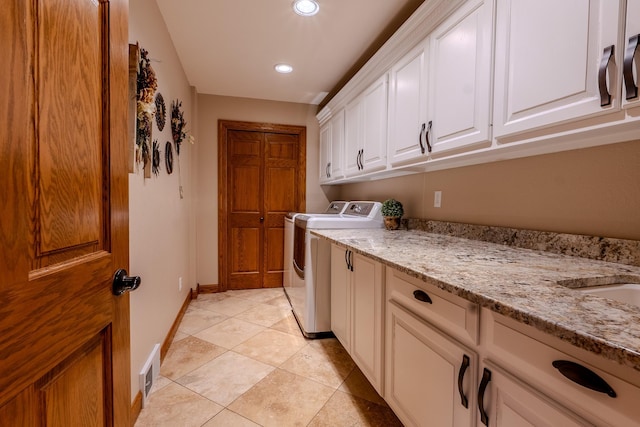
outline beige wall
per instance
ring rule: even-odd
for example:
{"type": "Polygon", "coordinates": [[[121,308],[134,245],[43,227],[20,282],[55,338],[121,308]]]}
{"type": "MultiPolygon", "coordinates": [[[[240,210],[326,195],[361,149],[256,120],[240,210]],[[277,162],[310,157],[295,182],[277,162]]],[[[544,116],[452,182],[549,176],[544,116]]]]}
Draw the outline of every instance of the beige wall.
{"type": "MultiPolygon", "coordinates": [[[[154,345],[164,341],[191,287],[195,288],[195,227],[191,178],[193,167],[191,159],[193,147],[187,143],[182,145],[178,169],[177,156],[174,150],[174,173],[168,175],[163,161],[159,175],[145,180],[141,171],[129,175],[130,255],[130,273],[142,277],[141,287],[131,294],[131,339],[132,399],[139,392],[138,375],[154,345]],[[179,276],[183,281],[183,290],[178,290],[179,276]],[[180,199],[179,190],[180,183],[183,188],[184,198],[180,199]]],[[[195,112],[192,104],[195,97],[183,71],[161,15],[154,0],[130,0],[129,43],[139,42],[149,53],[158,81],[158,91],[163,95],[167,110],[167,122],[162,132],[153,123],[152,138],[158,140],[162,157],[166,141],[172,141],[169,121],[171,100],[181,99],[188,130],[195,126],[195,112]]]]}
{"type": "Polygon", "coordinates": [[[640,140],[591,148],[426,173],[404,177],[340,186],[339,196],[345,199],[366,198],[381,201],[392,196],[405,204],[405,217],[422,218],[479,224],[640,240],[640,140]],[[442,208],[433,208],[434,193],[437,189],[442,191],[442,208]]]}
{"type": "Polygon", "coordinates": [[[318,183],[318,150],[319,128],[315,116],[318,106],[312,105],[208,95],[200,94],[198,98],[198,128],[199,140],[197,146],[196,162],[198,173],[196,180],[198,197],[197,210],[197,282],[203,285],[218,284],[218,223],[217,164],[218,160],[217,149],[218,140],[217,129],[219,119],[305,126],[307,127],[307,168],[306,211],[323,211],[338,188],[327,188],[323,190],[318,183]]]}

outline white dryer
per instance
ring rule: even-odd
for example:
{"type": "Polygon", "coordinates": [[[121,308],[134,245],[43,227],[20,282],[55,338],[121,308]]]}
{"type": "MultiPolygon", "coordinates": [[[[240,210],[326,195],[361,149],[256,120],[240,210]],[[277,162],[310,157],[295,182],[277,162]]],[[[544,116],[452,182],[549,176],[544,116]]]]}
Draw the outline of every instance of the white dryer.
{"type": "MultiPolygon", "coordinates": [[[[302,213],[290,212],[285,216],[284,229],[284,252],[283,261],[284,265],[283,280],[283,286],[286,293],[289,294],[288,289],[291,287],[294,273],[293,266],[293,250],[294,228],[294,220],[296,216],[304,214],[302,213]]],[[[323,213],[306,213],[306,215],[319,216],[329,216],[338,215],[344,212],[348,205],[348,201],[332,201],[323,213]]]]}
{"type": "Polygon", "coordinates": [[[344,212],[340,215],[322,216],[301,214],[296,216],[294,220],[294,235],[293,262],[295,274],[292,275],[292,282],[287,292],[293,312],[303,334],[309,338],[319,338],[331,336],[330,295],[331,246],[329,242],[311,234],[312,229],[350,229],[383,228],[384,224],[381,212],[381,203],[368,201],[351,201],[347,206],[344,212]]]}

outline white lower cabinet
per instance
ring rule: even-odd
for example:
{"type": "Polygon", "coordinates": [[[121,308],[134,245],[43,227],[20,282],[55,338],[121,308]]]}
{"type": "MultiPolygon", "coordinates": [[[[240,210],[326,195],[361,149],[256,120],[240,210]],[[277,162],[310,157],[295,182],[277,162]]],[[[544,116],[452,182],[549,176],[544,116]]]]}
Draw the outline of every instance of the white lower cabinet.
{"type": "Polygon", "coordinates": [[[378,393],[383,395],[384,315],[384,269],[380,263],[332,244],[331,257],[331,326],[333,332],[378,393]]]}
{"type": "Polygon", "coordinates": [[[385,399],[406,426],[473,426],[476,414],[476,382],[479,357],[473,347],[477,339],[478,323],[478,307],[467,301],[449,294],[433,286],[393,269],[387,268],[386,287],[385,292],[387,299],[386,307],[385,372],[385,399]]]}
{"type": "Polygon", "coordinates": [[[599,357],[595,354],[575,347],[541,331],[490,311],[483,308],[481,319],[481,336],[484,365],[482,376],[486,378],[486,371],[491,372],[489,379],[480,380],[479,404],[488,419],[488,423],[482,423],[483,417],[479,417],[478,425],[501,426],[611,426],[640,427],[640,412],[637,407],[640,400],[640,372],[633,369],[599,357]]]}
{"type": "Polygon", "coordinates": [[[331,324],[333,332],[371,383],[406,426],[477,426],[504,427],[539,426],[611,426],[640,427],[640,371],[603,358],[596,353],[578,348],[550,334],[484,308],[480,310],[477,304],[438,288],[435,284],[415,278],[363,255],[332,245],[331,254],[331,324]]]}
{"type": "Polygon", "coordinates": [[[557,426],[568,427],[581,427],[593,425],[545,396],[513,376],[493,365],[487,364],[484,368],[480,389],[478,406],[479,410],[478,425],[501,427],[557,426]]]}
{"type": "Polygon", "coordinates": [[[475,413],[475,382],[477,366],[477,357],[476,353],[444,335],[396,303],[392,301],[388,303],[386,371],[385,399],[406,426],[472,426],[475,413]]]}

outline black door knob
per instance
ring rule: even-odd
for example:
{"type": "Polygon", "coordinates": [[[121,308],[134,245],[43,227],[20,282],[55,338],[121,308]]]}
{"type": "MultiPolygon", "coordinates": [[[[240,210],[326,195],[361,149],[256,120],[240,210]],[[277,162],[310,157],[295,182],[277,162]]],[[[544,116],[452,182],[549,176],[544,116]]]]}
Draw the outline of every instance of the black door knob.
{"type": "Polygon", "coordinates": [[[122,295],[127,292],[132,291],[138,288],[141,282],[141,278],[138,276],[127,276],[127,271],[124,269],[120,269],[116,271],[114,276],[112,288],[112,293],[117,296],[122,295]]]}

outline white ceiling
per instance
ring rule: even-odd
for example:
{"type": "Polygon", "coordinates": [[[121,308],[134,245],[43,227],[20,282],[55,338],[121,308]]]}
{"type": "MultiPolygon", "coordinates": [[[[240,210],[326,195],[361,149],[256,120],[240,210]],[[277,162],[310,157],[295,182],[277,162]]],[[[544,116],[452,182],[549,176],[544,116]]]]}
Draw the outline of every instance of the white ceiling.
{"type": "Polygon", "coordinates": [[[417,7],[423,0],[318,0],[320,12],[312,17],[297,16],[292,10],[292,0],[156,0],[190,84],[200,93],[314,104],[320,103],[326,94],[333,89],[388,26],[397,25],[397,17],[417,7]],[[283,75],[274,72],[274,65],[282,62],[293,65],[293,73],[283,75]]]}

